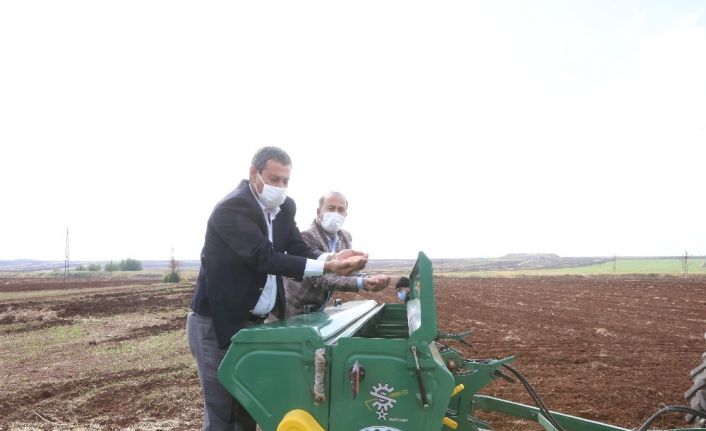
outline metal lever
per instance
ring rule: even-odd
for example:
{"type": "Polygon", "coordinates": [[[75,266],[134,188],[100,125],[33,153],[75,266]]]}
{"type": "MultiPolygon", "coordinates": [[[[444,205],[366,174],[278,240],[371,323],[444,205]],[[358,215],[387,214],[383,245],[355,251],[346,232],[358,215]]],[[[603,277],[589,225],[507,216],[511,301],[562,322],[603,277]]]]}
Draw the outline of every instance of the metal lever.
{"type": "Polygon", "coordinates": [[[459,342],[475,350],[471,343],[467,342],[464,338],[472,334],[474,332],[471,330],[456,334],[450,333],[439,333],[436,339],[439,340],[454,340],[459,342]]]}
{"type": "Polygon", "coordinates": [[[428,407],[429,405],[426,392],[423,381],[421,369],[420,369],[417,355],[417,351],[416,346],[412,345],[411,348],[415,362],[416,370],[416,375],[420,392],[422,404],[424,408],[428,407]]]}
{"type": "Polygon", "coordinates": [[[492,377],[501,378],[510,383],[515,383],[515,380],[509,376],[503,373],[500,370],[496,369],[491,372],[492,377]]]}
{"type": "Polygon", "coordinates": [[[349,375],[352,391],[353,399],[356,399],[359,391],[360,386],[360,382],[365,378],[365,368],[359,364],[359,360],[356,360],[353,366],[349,370],[349,375]]]}

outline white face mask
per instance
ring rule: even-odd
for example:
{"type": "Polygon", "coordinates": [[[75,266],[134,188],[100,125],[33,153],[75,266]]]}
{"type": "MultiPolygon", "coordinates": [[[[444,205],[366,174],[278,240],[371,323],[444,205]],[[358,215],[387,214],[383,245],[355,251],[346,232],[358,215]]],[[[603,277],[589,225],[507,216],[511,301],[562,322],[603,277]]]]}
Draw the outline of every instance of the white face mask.
{"type": "Polygon", "coordinates": [[[259,201],[267,208],[272,211],[281,205],[285,201],[286,197],[286,193],[287,189],[273,186],[266,184],[258,172],[258,176],[264,185],[262,193],[259,193],[258,196],[259,201]]]}
{"type": "Polygon", "coordinates": [[[345,220],[344,216],[336,212],[322,212],[322,218],[321,223],[324,230],[329,233],[337,233],[341,228],[345,220]]]}

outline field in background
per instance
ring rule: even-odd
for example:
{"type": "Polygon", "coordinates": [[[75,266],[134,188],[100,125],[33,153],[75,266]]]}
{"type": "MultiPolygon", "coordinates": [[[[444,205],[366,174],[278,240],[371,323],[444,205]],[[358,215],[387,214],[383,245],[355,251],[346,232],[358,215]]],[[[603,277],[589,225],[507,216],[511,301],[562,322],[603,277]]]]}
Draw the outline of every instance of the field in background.
{"type": "MultiPolygon", "coordinates": [[[[476,258],[450,259],[432,258],[435,274],[454,276],[500,276],[507,277],[540,275],[614,275],[647,274],[684,275],[683,262],[684,256],[659,257],[562,257],[555,254],[532,254],[516,253],[497,258],[476,258]]],[[[23,260],[0,261],[0,276],[13,277],[31,277],[60,278],[64,276],[63,262],[23,260]]],[[[91,272],[70,270],[70,279],[90,279],[138,277],[159,280],[168,272],[169,261],[142,261],[144,270],[139,272],[117,271],[110,273],[103,271],[91,272]]],[[[407,275],[416,261],[412,259],[370,259],[366,272],[384,272],[396,275],[407,275]]],[[[688,274],[706,275],[706,256],[688,256],[688,274]]],[[[192,280],[198,275],[199,261],[187,260],[179,262],[182,273],[192,280]]],[[[87,265],[92,262],[71,262],[74,267],[79,264],[87,265]]]]}
{"type": "MultiPolygon", "coordinates": [[[[638,427],[661,403],[679,404],[690,383],[686,373],[697,365],[706,346],[702,337],[706,327],[706,277],[538,277],[475,277],[461,278],[436,277],[439,324],[441,332],[475,331],[469,339],[473,346],[456,345],[466,357],[484,358],[517,354],[516,367],[525,374],[552,409],[628,427],[638,427]]],[[[74,280],[66,284],[61,279],[0,277],[0,430],[191,430],[200,428],[202,404],[195,365],[187,347],[184,328],[186,310],[193,291],[193,281],[173,286],[135,275],[129,278],[74,280]]],[[[531,402],[519,386],[498,381],[486,392],[520,402],[531,402]]],[[[380,302],[396,302],[393,289],[364,295],[380,302]]],[[[679,416],[672,416],[654,426],[683,425],[679,416]]],[[[521,425],[501,419],[497,430],[515,430],[521,425]]],[[[345,300],[362,298],[359,294],[339,294],[345,300]]]]}
{"type": "MultiPolygon", "coordinates": [[[[551,254],[517,254],[499,258],[441,259],[432,259],[435,275],[455,277],[506,277],[529,276],[556,276],[569,275],[573,276],[658,275],[684,276],[683,257],[625,257],[621,258],[581,257],[561,257],[551,254]]],[[[368,266],[370,270],[398,274],[410,273],[414,260],[372,260],[368,266]]],[[[688,275],[706,275],[706,258],[701,256],[688,258],[688,275]]]]}
{"type": "Polygon", "coordinates": [[[143,279],[117,279],[82,281],[67,284],[39,279],[0,278],[0,408],[0,430],[45,429],[77,430],[90,429],[124,430],[196,429],[202,411],[196,371],[185,341],[184,319],[193,288],[193,284],[167,285],[143,279]]]}
{"type": "Polygon", "coordinates": [[[614,261],[610,260],[600,263],[582,266],[554,268],[529,268],[469,271],[460,270],[456,271],[445,271],[437,265],[434,269],[438,275],[442,275],[456,277],[475,276],[489,277],[496,276],[508,277],[517,276],[560,276],[564,275],[581,276],[601,276],[650,275],[669,275],[682,277],[686,275],[699,276],[706,276],[706,267],[703,259],[697,260],[693,259],[688,261],[688,269],[685,274],[682,260],[675,258],[619,258],[614,261]]]}

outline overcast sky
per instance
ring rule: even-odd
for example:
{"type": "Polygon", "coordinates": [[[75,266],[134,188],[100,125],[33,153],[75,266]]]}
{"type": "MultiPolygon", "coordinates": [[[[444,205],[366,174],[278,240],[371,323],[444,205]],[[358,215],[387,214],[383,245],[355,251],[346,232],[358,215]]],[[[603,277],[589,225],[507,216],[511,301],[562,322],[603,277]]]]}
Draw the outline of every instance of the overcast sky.
{"type": "Polygon", "coordinates": [[[1,163],[0,259],[30,258],[64,260],[65,229],[69,228],[71,260],[168,259],[174,247],[177,259],[197,259],[202,246],[207,219],[215,203],[246,176],[254,150],[265,145],[281,146],[294,159],[289,194],[297,201],[299,228],[307,228],[314,218],[318,197],[331,188],[346,193],[351,206],[344,227],[352,232],[354,247],[369,252],[372,258],[413,258],[420,249],[432,257],[491,257],[513,252],[552,252],[565,256],[706,254],[706,3],[698,1],[471,2],[437,1],[276,2],[92,1],[17,1],[0,3],[0,129],[1,163]]]}

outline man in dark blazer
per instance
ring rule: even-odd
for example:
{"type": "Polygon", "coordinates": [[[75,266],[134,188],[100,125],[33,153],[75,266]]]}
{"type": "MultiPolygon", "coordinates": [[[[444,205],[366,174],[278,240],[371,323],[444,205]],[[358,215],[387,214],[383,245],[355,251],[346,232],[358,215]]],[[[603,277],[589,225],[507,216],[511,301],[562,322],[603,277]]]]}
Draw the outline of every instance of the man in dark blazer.
{"type": "Polygon", "coordinates": [[[204,415],[203,430],[255,430],[255,423],[239,404],[217,381],[217,370],[233,335],[243,328],[262,322],[270,313],[284,315],[285,299],[282,276],[301,280],[305,276],[315,276],[330,273],[348,275],[363,268],[367,262],[367,254],[345,249],[335,254],[325,253],[312,249],[303,241],[295,222],[296,204],[286,194],[292,163],[287,153],[276,147],[264,147],[255,154],[249,174],[249,180],[244,180],[230,193],[217,204],[208,220],[204,246],[201,253],[201,266],[187,321],[187,335],[190,349],[196,360],[204,398],[204,415]]]}

